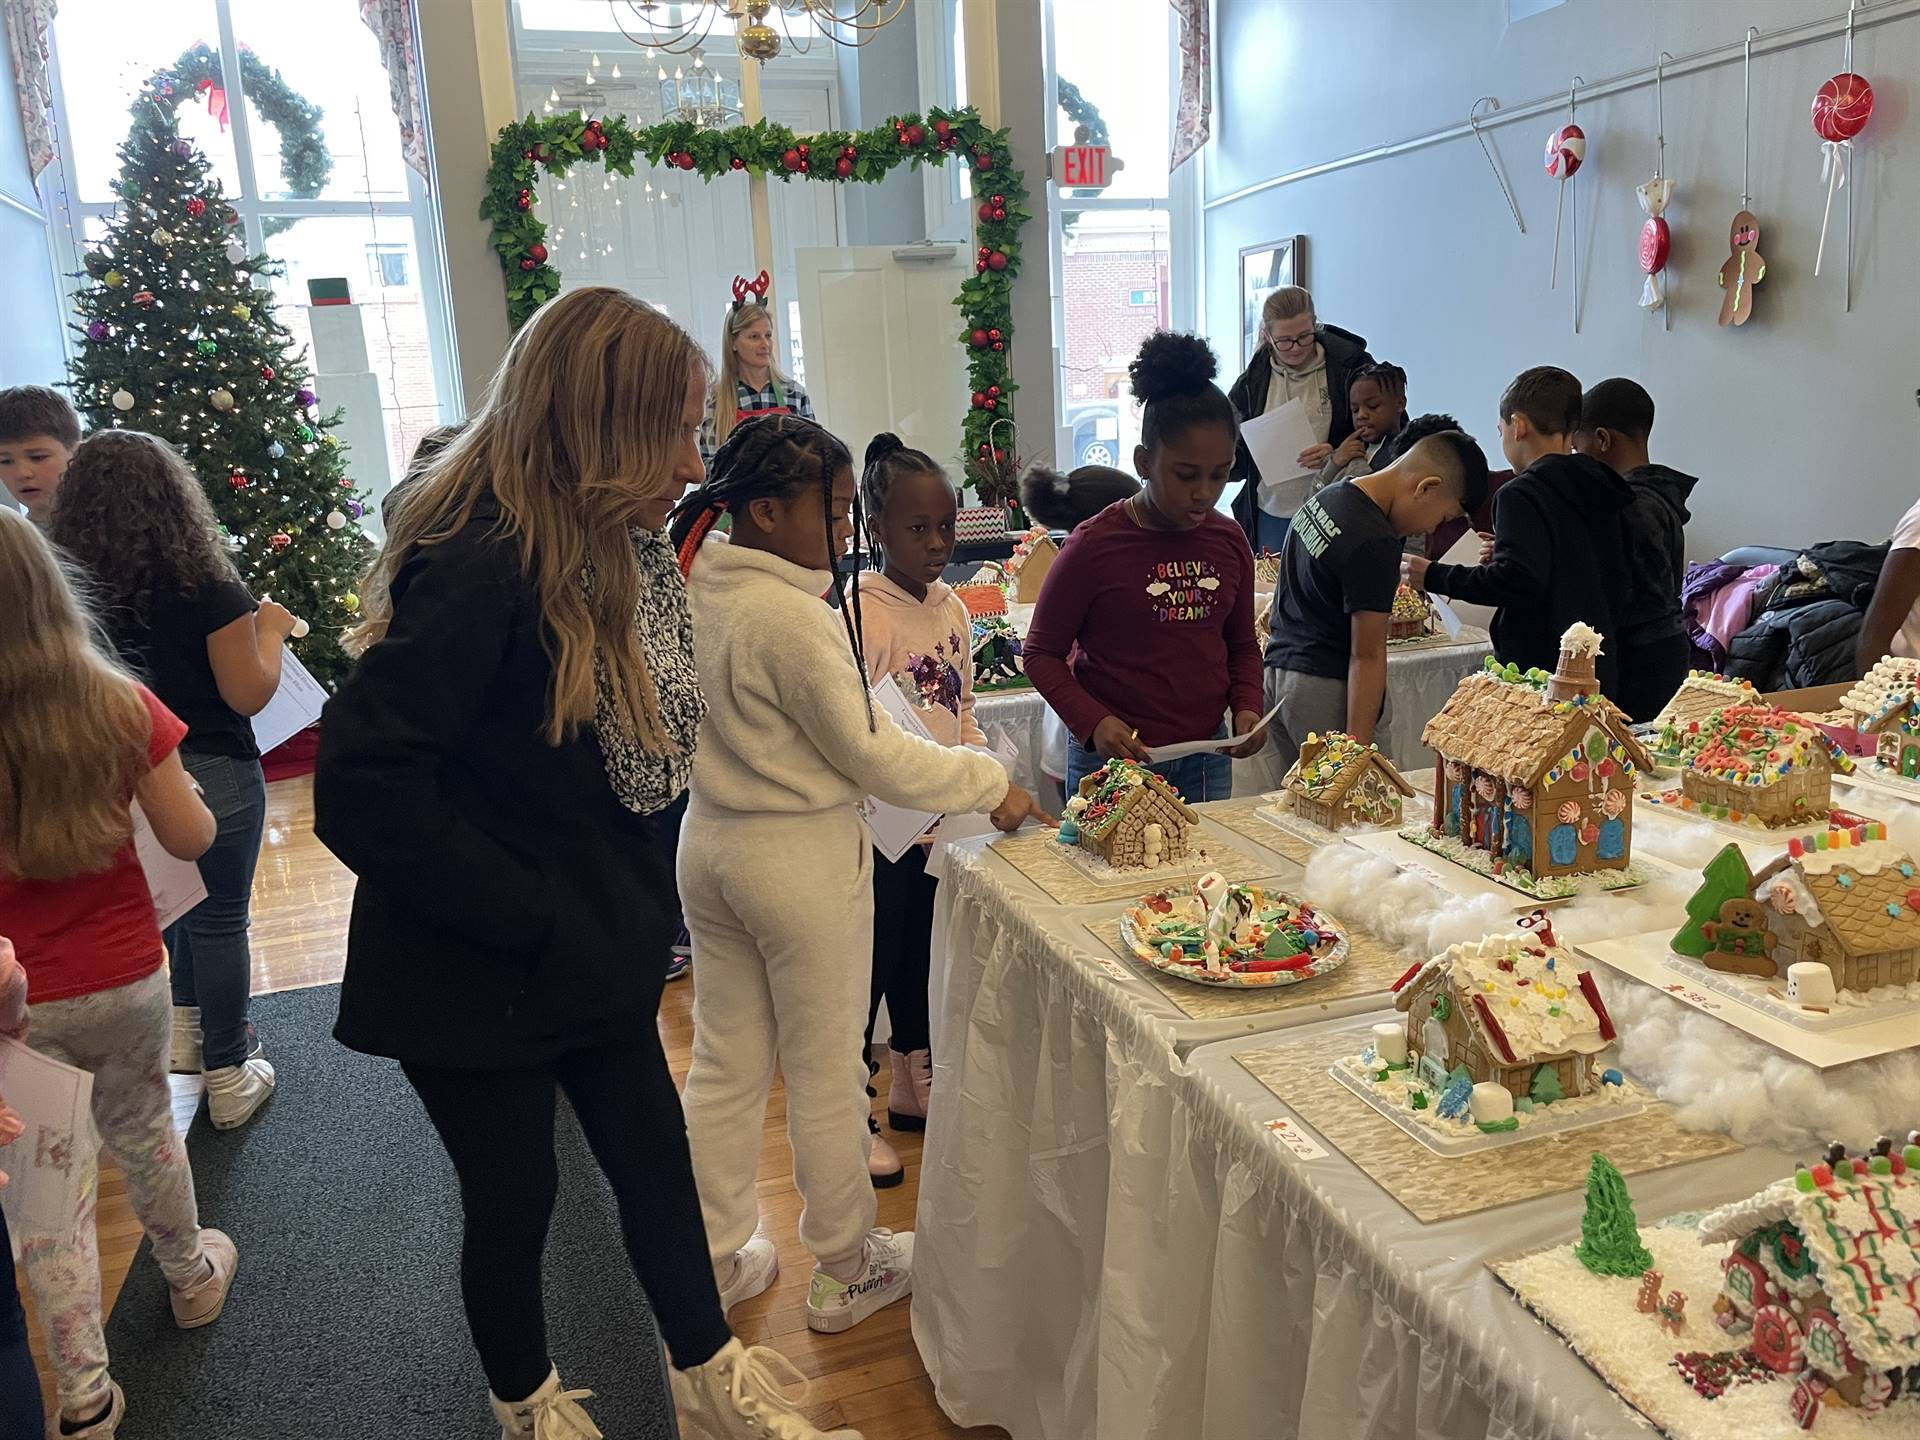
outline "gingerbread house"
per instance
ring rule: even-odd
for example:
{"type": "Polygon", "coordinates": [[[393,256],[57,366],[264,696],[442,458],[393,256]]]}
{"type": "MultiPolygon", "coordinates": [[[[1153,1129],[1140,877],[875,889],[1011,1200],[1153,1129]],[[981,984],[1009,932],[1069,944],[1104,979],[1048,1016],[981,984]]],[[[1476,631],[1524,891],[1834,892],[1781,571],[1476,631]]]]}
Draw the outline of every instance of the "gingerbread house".
{"type": "Polygon", "coordinates": [[[1854,729],[1875,739],[1875,759],[1885,768],[1907,778],[1920,778],[1920,660],[1889,656],[1880,660],[1842,699],[1839,706],[1854,729]]]}
{"type": "Polygon", "coordinates": [[[1701,887],[1688,903],[1688,922],[1672,940],[1672,949],[1719,970],[1789,980],[1791,991],[1811,990],[1805,966],[1821,966],[1831,973],[1831,983],[1818,986],[1820,996],[1849,992],[1859,994],[1920,979],[1920,866],[1887,835],[1879,821],[1790,841],[1784,854],[1754,872],[1737,846],[1728,846],[1706,866],[1701,887]]]}
{"type": "Polygon", "coordinates": [[[1539,1104],[1587,1094],[1598,1084],[1590,1059],[1615,1039],[1614,1026],[1590,973],[1575,955],[1535,935],[1513,934],[1460,944],[1407,972],[1393,988],[1395,1010],[1405,1015],[1408,1061],[1419,1078],[1439,1093],[1462,1075],[1471,1083],[1498,1082],[1517,1099],[1539,1104]]]}
{"type": "Polygon", "coordinates": [[[1331,829],[1399,825],[1403,800],[1415,796],[1413,787],[1375,744],[1363,745],[1344,732],[1330,732],[1324,736],[1311,732],[1301,745],[1297,761],[1286,775],[1282,785],[1293,811],[1305,821],[1331,829]]]}
{"type": "Polygon", "coordinates": [[[1824,1408],[1837,1404],[1871,1413],[1911,1390],[1912,1367],[1920,1364],[1920,1299],[1915,1295],[1920,1263],[1920,1146],[1912,1134],[1902,1149],[1883,1138],[1868,1155],[1849,1158],[1841,1147],[1746,1199],[1709,1212],[1696,1230],[1703,1244],[1731,1243],[1712,1313],[1719,1328],[1742,1337],[1760,1364],[1796,1383],[1783,1394],[1782,1408],[1803,1429],[1812,1428],[1824,1408]]]}
{"type": "Polygon", "coordinates": [[[984,579],[979,572],[967,582],[953,587],[955,593],[962,601],[970,617],[976,619],[1007,615],[1006,593],[997,579],[997,567],[993,573],[996,578],[984,579]]]}
{"type": "Polygon", "coordinates": [[[1485,669],[1467,677],[1423,732],[1423,741],[1437,752],[1432,835],[1451,837],[1467,850],[1485,852],[1495,868],[1514,867],[1537,877],[1576,875],[1629,866],[1635,776],[1651,766],[1624,713],[1599,693],[1594,666],[1603,638],[1589,627],[1577,623],[1564,634],[1555,674],[1487,662],[1485,669]]]}
{"type": "Polygon", "coordinates": [[[1682,768],[1682,793],[1705,813],[1751,817],[1770,827],[1825,821],[1831,810],[1831,778],[1834,772],[1852,773],[1852,760],[1808,719],[1765,704],[1729,705],[1713,713],[1702,725],[1706,739],[1682,768]]]}
{"type": "Polygon", "coordinates": [[[1676,767],[1691,759],[1711,738],[1706,723],[1716,713],[1731,705],[1758,704],[1760,696],[1749,680],[1732,679],[1704,671],[1692,671],[1654,722],[1655,731],[1650,753],[1657,764],[1676,767]]]}
{"type": "Polygon", "coordinates": [[[1031,686],[1024,672],[1023,643],[1013,623],[1004,615],[975,617],[971,623],[973,687],[978,692],[986,693],[1031,686]]]}
{"type": "Polygon", "coordinates": [[[1080,846],[1114,868],[1149,868],[1185,858],[1200,818],[1167,780],[1135,762],[1115,759],[1083,778],[1075,796],[1068,801],[1060,839],[1080,846]]]}
{"type": "Polygon", "coordinates": [[[1428,596],[1403,583],[1397,589],[1391,605],[1389,616],[1388,639],[1402,641],[1421,639],[1433,632],[1433,612],[1428,596]]]}
{"type": "Polygon", "coordinates": [[[1044,527],[1034,527],[1015,544],[1012,555],[1005,564],[1005,572],[1008,577],[1009,597],[1014,603],[1032,604],[1037,602],[1044,581],[1059,553],[1059,547],[1044,527]]]}
{"type": "Polygon", "coordinates": [[[1270,550],[1264,550],[1255,556],[1254,567],[1254,584],[1256,591],[1270,592],[1277,588],[1280,566],[1280,554],[1270,550]]]}

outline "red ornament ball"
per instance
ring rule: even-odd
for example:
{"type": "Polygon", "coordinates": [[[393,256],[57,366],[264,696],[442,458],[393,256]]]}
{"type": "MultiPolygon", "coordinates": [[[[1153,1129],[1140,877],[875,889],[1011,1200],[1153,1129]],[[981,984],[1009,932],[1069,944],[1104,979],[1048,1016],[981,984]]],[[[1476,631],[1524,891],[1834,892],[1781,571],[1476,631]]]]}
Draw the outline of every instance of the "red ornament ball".
{"type": "Polygon", "coordinates": [[[996,208],[993,212],[992,219],[999,222],[1003,222],[1008,218],[1007,211],[1003,208],[996,208]]]}
{"type": "Polygon", "coordinates": [[[988,332],[990,338],[994,340],[999,340],[1003,338],[1000,328],[990,328],[988,332]]]}
{"type": "Polygon", "coordinates": [[[984,222],[991,222],[995,217],[995,208],[991,203],[983,202],[980,206],[978,212],[979,219],[984,222]]]}
{"type": "Polygon", "coordinates": [[[276,552],[286,549],[291,543],[291,537],[284,532],[276,532],[269,537],[269,545],[276,552]]]}
{"type": "Polygon", "coordinates": [[[853,163],[843,156],[835,161],[835,172],[838,177],[844,179],[851,175],[853,170],[853,163]]]}
{"type": "Polygon", "coordinates": [[[523,257],[519,263],[522,271],[531,271],[536,268],[536,263],[531,258],[523,257]]]}
{"type": "Polygon", "coordinates": [[[997,272],[1005,270],[1010,262],[1005,252],[994,251],[987,258],[988,267],[997,272]]]}
{"type": "Polygon", "coordinates": [[[738,171],[745,169],[745,163],[743,159],[737,155],[730,157],[729,166],[730,170],[738,171]]]}
{"type": "Polygon", "coordinates": [[[546,262],[549,253],[544,244],[536,242],[527,247],[527,256],[537,264],[546,262]]]}
{"type": "Polygon", "coordinates": [[[205,200],[196,196],[188,199],[186,203],[186,210],[190,217],[197,218],[201,217],[207,208],[205,200]]]}
{"type": "Polygon", "coordinates": [[[947,139],[951,130],[951,123],[943,117],[934,121],[934,131],[941,140],[947,139]]]}
{"type": "Polygon", "coordinates": [[[987,390],[989,397],[997,398],[1001,393],[1001,388],[997,385],[990,385],[987,390]]]}
{"type": "Polygon", "coordinates": [[[987,267],[985,260],[980,260],[976,262],[976,274],[985,274],[987,267]]]}
{"type": "Polygon", "coordinates": [[[988,332],[983,329],[974,329],[969,338],[969,342],[974,349],[985,349],[989,342],[988,332]]]}
{"type": "Polygon", "coordinates": [[[994,169],[992,157],[982,152],[976,159],[976,168],[983,173],[989,173],[994,169]]]}
{"type": "Polygon", "coordinates": [[[971,403],[976,408],[984,408],[988,397],[984,392],[974,392],[971,397],[971,403]]]}
{"type": "Polygon", "coordinates": [[[907,126],[903,137],[909,146],[917,147],[924,143],[926,135],[925,127],[916,123],[907,126]]]}
{"type": "Polygon", "coordinates": [[[795,147],[802,158],[806,158],[810,157],[810,146],[802,142],[795,147]]]}
{"type": "Polygon", "coordinates": [[[985,408],[989,411],[997,411],[998,402],[997,398],[989,397],[986,403],[985,408]]]}
{"type": "Polygon", "coordinates": [[[797,149],[789,149],[783,153],[782,160],[783,166],[790,171],[799,171],[802,158],[797,149]]]}
{"type": "Polygon", "coordinates": [[[262,365],[260,368],[260,373],[263,380],[271,381],[274,377],[276,372],[271,365],[262,365]]]}
{"type": "Polygon", "coordinates": [[[523,188],[517,193],[515,202],[518,209],[525,211],[530,209],[532,197],[529,189],[523,188]]]}
{"type": "Polygon", "coordinates": [[[993,341],[991,348],[994,352],[1003,352],[1005,347],[1003,341],[993,341]]]}
{"type": "Polygon", "coordinates": [[[1005,196],[1001,194],[996,194],[990,197],[990,203],[997,208],[1005,207],[1006,201],[1005,196]]]}
{"type": "Polygon", "coordinates": [[[250,483],[248,477],[242,472],[236,471],[229,474],[228,481],[230,488],[236,491],[244,490],[250,483]]]}

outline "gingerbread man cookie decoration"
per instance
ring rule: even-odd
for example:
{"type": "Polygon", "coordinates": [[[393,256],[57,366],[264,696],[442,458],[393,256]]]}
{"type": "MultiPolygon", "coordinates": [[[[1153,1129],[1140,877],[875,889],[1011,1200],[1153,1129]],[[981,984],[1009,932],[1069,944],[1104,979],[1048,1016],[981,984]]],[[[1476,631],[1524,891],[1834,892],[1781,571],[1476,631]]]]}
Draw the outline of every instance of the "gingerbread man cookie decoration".
{"type": "Polygon", "coordinates": [[[1731,254],[1718,273],[1718,281],[1724,292],[1718,323],[1722,326],[1744,324],[1752,313],[1752,287],[1765,278],[1766,262],[1758,250],[1759,226],[1757,219],[1751,212],[1744,209],[1734,217],[1730,231],[1731,254]]]}

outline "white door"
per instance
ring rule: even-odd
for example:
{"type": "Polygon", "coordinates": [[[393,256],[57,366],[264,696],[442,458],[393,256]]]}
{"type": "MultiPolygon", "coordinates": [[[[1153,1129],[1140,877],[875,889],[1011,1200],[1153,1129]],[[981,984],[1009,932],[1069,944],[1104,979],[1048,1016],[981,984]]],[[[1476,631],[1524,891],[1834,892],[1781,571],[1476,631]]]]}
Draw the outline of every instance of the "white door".
{"type": "Polygon", "coordinates": [[[965,350],[958,341],[959,313],[952,302],[970,271],[971,254],[962,246],[933,246],[924,258],[912,258],[920,248],[874,246],[795,251],[801,321],[806,343],[809,391],[822,422],[845,441],[857,457],[874,434],[889,429],[947,466],[958,484],[962,422],[969,403],[965,350]]]}

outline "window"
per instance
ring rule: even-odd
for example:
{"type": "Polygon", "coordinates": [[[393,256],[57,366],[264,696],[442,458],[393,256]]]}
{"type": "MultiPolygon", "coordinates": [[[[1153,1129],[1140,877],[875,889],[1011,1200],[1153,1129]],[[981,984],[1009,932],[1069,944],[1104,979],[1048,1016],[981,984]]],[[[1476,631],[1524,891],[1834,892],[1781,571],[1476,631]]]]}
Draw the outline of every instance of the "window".
{"type": "MultiPolygon", "coordinates": [[[[309,356],[325,404],[329,374],[371,371],[388,445],[355,478],[379,494],[401,473],[419,436],[458,411],[440,240],[423,183],[405,163],[378,44],[359,16],[357,0],[316,0],[294,7],[277,0],[171,0],[162,6],[126,0],[62,0],[54,22],[55,116],[62,152],[39,186],[55,237],[57,268],[68,275],[80,270],[80,253],[113,211],[129,105],[149,77],[199,48],[210,79],[181,98],[177,116],[183,137],[205,152],[243,226],[248,249],[286,262],[287,273],[272,282],[280,321],[311,348],[306,282],[312,278],[351,276],[365,341],[365,357],[314,350],[309,356]]],[[[354,388],[343,384],[335,392],[350,400],[354,388]]]]}
{"type": "Polygon", "coordinates": [[[1157,288],[1152,290],[1144,289],[1136,289],[1129,292],[1127,303],[1131,306],[1158,306],[1159,294],[1157,288]]]}
{"type": "Polygon", "coordinates": [[[375,288],[404,287],[410,282],[409,247],[403,244],[371,244],[367,246],[371,282],[375,288]]]}

